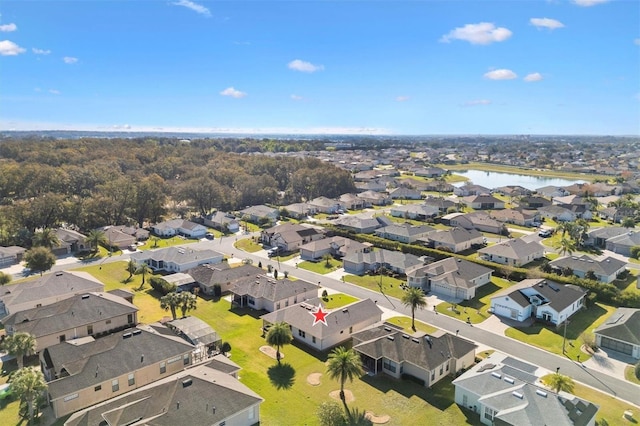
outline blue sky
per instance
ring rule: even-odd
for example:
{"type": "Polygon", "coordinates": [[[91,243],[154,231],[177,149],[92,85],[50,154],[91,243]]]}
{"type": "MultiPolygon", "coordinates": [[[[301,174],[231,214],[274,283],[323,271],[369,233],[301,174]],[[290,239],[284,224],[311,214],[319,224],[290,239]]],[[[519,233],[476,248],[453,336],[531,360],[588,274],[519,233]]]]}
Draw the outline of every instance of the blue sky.
{"type": "Polygon", "coordinates": [[[58,1],[4,0],[0,5],[0,129],[182,130],[207,132],[437,134],[640,134],[640,2],[633,0],[592,0],[306,1],[192,1],[188,0],[58,1]]]}

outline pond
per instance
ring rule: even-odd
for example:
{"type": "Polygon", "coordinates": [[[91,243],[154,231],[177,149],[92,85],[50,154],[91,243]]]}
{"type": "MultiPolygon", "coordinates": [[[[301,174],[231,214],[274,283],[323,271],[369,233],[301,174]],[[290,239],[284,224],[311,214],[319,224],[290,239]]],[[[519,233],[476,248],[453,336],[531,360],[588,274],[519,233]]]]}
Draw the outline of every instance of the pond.
{"type": "MultiPolygon", "coordinates": [[[[453,171],[454,174],[466,177],[474,184],[483,186],[491,189],[503,186],[512,185],[517,185],[532,190],[546,186],[557,186],[561,187],[571,185],[575,183],[584,183],[586,180],[576,179],[570,179],[550,177],[525,175],[497,172],[474,170],[466,171],[453,171]]],[[[462,186],[464,182],[455,184],[455,186],[462,186]]]]}

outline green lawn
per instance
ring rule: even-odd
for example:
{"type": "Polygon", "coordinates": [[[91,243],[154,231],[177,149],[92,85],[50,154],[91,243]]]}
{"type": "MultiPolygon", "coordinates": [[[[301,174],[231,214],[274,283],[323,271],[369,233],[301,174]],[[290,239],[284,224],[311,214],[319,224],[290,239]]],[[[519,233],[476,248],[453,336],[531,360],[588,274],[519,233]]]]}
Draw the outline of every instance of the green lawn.
{"type": "Polygon", "coordinates": [[[630,366],[625,367],[625,379],[633,383],[640,385],[640,380],[635,374],[635,366],[630,366]]]}
{"type": "MultiPolygon", "coordinates": [[[[376,275],[371,276],[369,275],[361,276],[351,275],[348,274],[343,276],[344,281],[378,292],[380,292],[381,275],[376,275]]],[[[404,292],[399,286],[406,281],[384,275],[382,277],[382,292],[386,295],[400,299],[403,296],[404,292]]]]}
{"type": "Polygon", "coordinates": [[[321,260],[317,262],[305,261],[298,264],[298,268],[304,269],[320,274],[326,274],[330,272],[334,271],[342,266],[342,262],[338,260],[330,258],[328,267],[325,260],[321,260]]]}
{"type": "Polygon", "coordinates": [[[457,306],[455,312],[452,308],[452,303],[444,302],[437,305],[436,312],[453,317],[466,322],[469,316],[471,323],[476,324],[482,322],[491,315],[487,312],[490,307],[490,299],[495,293],[509,286],[510,282],[504,279],[496,277],[492,277],[491,282],[479,288],[474,299],[460,302],[457,306]]]}
{"type": "MultiPolygon", "coordinates": [[[[596,420],[597,424],[605,424],[601,421],[606,419],[606,425],[616,426],[627,425],[638,422],[630,422],[623,419],[623,413],[627,410],[632,410],[635,414],[637,411],[637,407],[625,403],[608,394],[603,393],[586,386],[579,384],[575,384],[573,394],[579,397],[589,401],[599,406],[598,412],[596,415],[596,420]]],[[[542,378],[543,383],[548,375],[542,378]]]]}
{"type": "Polygon", "coordinates": [[[184,237],[176,236],[166,238],[151,236],[143,245],[138,247],[141,250],[147,250],[166,247],[183,245],[193,243],[200,240],[194,239],[189,239],[184,237]]]}
{"type": "MultiPolygon", "coordinates": [[[[402,328],[406,333],[410,334],[414,333],[411,327],[411,318],[403,316],[397,316],[388,319],[385,321],[394,325],[402,328]]],[[[420,321],[415,321],[416,330],[419,331],[430,334],[438,331],[438,329],[430,325],[420,321]]]]}
{"type": "MultiPolygon", "coordinates": [[[[591,332],[605,321],[615,310],[615,308],[597,303],[595,306],[590,306],[586,309],[579,312],[570,318],[569,323],[566,328],[566,340],[565,345],[566,355],[572,359],[576,359],[579,354],[582,361],[589,359],[590,355],[580,350],[582,343],[579,337],[584,332],[591,332]]],[[[544,326],[540,324],[534,324],[533,326],[524,328],[510,328],[505,331],[505,335],[515,339],[559,355],[563,355],[562,351],[564,331],[564,326],[557,327],[549,326],[544,326]]]]}
{"type": "Polygon", "coordinates": [[[634,269],[630,269],[625,279],[616,279],[613,283],[619,290],[623,291],[627,291],[632,293],[636,293],[640,292],[640,290],[637,285],[638,271],[634,269]]]}
{"type": "Polygon", "coordinates": [[[249,253],[254,253],[259,251],[263,249],[261,245],[255,242],[250,238],[243,238],[245,239],[241,239],[235,243],[235,247],[241,250],[245,251],[249,253]]]}
{"type": "Polygon", "coordinates": [[[358,299],[352,296],[340,293],[338,294],[331,294],[326,297],[328,298],[323,298],[323,303],[324,308],[329,309],[336,309],[357,301],[358,299]]]}

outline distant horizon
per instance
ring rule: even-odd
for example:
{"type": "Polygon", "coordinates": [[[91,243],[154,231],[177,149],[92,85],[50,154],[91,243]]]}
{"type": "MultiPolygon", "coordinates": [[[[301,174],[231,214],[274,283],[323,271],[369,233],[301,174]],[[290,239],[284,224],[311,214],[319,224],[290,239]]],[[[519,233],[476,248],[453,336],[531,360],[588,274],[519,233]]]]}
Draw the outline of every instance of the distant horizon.
{"type": "Polygon", "coordinates": [[[278,0],[221,2],[212,0],[92,1],[4,0],[0,17],[0,66],[2,70],[0,129],[34,131],[124,131],[244,134],[447,135],[559,135],[640,136],[640,82],[637,74],[640,61],[640,2],[629,0],[504,1],[494,0],[344,0],[283,2],[278,0]]]}

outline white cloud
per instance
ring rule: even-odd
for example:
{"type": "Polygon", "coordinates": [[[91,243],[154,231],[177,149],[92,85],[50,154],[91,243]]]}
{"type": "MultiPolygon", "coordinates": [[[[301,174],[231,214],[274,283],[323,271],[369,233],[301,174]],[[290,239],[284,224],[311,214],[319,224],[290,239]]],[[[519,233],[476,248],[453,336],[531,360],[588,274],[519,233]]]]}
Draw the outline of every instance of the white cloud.
{"type": "Polygon", "coordinates": [[[247,94],[247,93],[237,90],[233,87],[229,87],[220,92],[220,95],[225,96],[229,96],[238,99],[242,98],[248,95],[247,94]]]}
{"type": "Polygon", "coordinates": [[[543,80],[543,76],[540,73],[536,72],[535,73],[531,73],[526,75],[523,79],[524,81],[529,82],[535,82],[543,80]]]}
{"type": "Polygon", "coordinates": [[[180,0],[172,3],[173,5],[185,7],[194,11],[204,16],[210,17],[211,13],[209,9],[202,5],[196,3],[189,0],[180,0]]]}
{"type": "Polygon", "coordinates": [[[63,60],[66,64],[74,64],[78,62],[78,58],[72,57],[64,57],[63,60]]]}
{"type": "Polygon", "coordinates": [[[49,50],[34,48],[32,48],[32,52],[35,54],[40,55],[48,55],[52,52],[49,50]]]}
{"type": "Polygon", "coordinates": [[[15,23],[10,23],[8,24],[0,25],[0,32],[12,32],[17,30],[17,27],[15,23]]]}
{"type": "Polygon", "coordinates": [[[476,24],[467,24],[463,27],[458,27],[441,37],[440,42],[449,42],[453,40],[461,40],[470,42],[472,44],[480,44],[484,45],[504,41],[511,37],[512,33],[509,29],[502,27],[497,27],[492,23],[483,22],[476,24]]]}
{"type": "Polygon", "coordinates": [[[564,27],[564,24],[557,20],[549,18],[531,18],[530,23],[538,28],[546,28],[552,30],[564,27]]]}
{"type": "Polygon", "coordinates": [[[484,78],[494,80],[509,80],[517,78],[517,74],[512,71],[508,69],[497,69],[488,72],[484,74],[484,78]]]}
{"type": "Polygon", "coordinates": [[[395,100],[398,102],[404,102],[409,100],[411,98],[408,96],[397,96],[395,100]]]}
{"type": "Polygon", "coordinates": [[[610,0],[573,0],[573,3],[579,6],[585,7],[589,7],[608,2],[610,0]]]}
{"type": "Polygon", "coordinates": [[[467,101],[462,105],[465,106],[476,106],[487,105],[491,104],[491,100],[481,99],[479,100],[475,100],[467,101]]]}
{"type": "Polygon", "coordinates": [[[288,68],[292,70],[303,72],[312,73],[318,71],[324,70],[324,65],[315,65],[309,62],[304,61],[302,60],[296,59],[288,63],[288,68]]]}
{"type": "Polygon", "coordinates": [[[56,95],[62,94],[61,93],[61,92],[55,89],[49,89],[49,93],[56,95]]]}
{"type": "Polygon", "coordinates": [[[635,40],[634,38],[634,44],[639,45],[640,45],[640,38],[636,38],[635,40]]]}
{"type": "Polygon", "coordinates": [[[295,94],[291,94],[293,95],[290,95],[290,98],[295,101],[300,101],[304,99],[303,97],[295,94]]]}
{"type": "Polygon", "coordinates": [[[8,40],[4,40],[0,42],[0,56],[15,56],[19,54],[23,53],[27,50],[8,40]]]}

